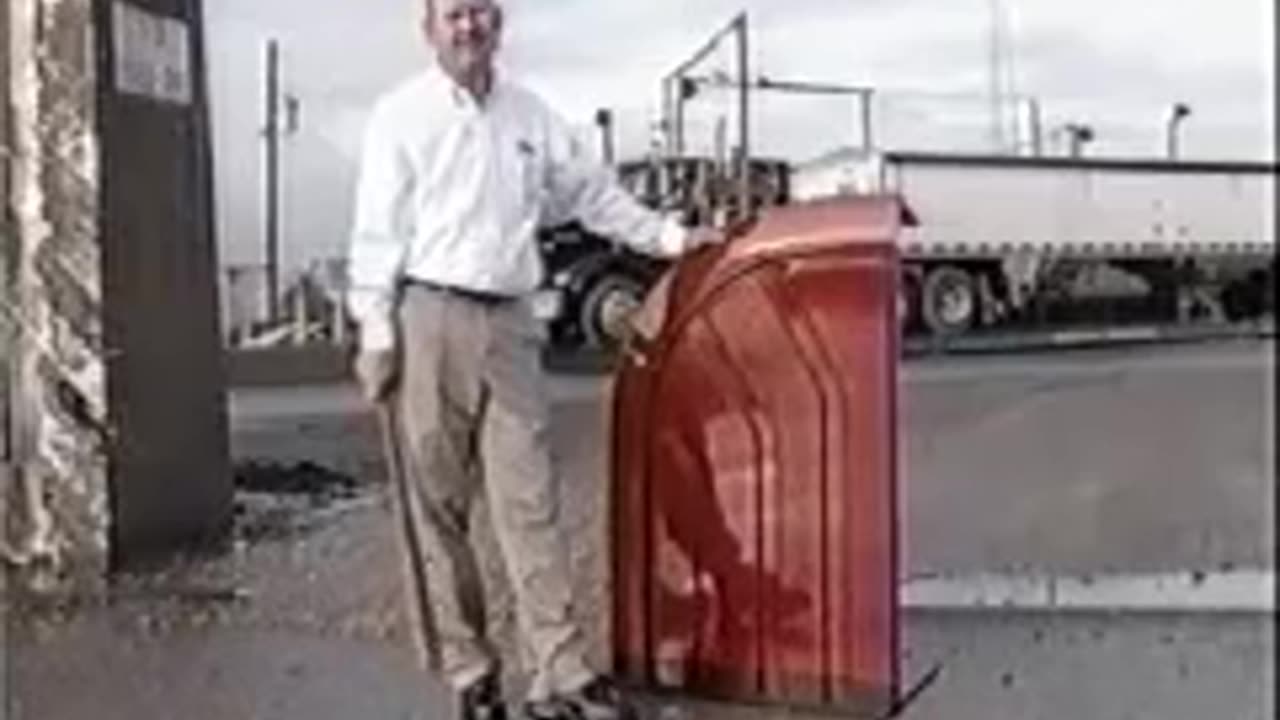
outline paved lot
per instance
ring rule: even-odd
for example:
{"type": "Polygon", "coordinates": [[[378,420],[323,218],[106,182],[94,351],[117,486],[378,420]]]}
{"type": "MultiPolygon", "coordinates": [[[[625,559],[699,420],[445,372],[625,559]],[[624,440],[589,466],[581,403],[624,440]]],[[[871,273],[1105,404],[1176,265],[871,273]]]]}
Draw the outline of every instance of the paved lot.
{"type": "MultiPolygon", "coordinates": [[[[909,365],[904,376],[906,569],[910,575],[966,579],[979,573],[1123,575],[1271,567],[1274,477],[1271,345],[1243,345],[1224,348],[1077,354],[1065,357],[921,362],[909,365]]],[[[406,645],[396,556],[372,424],[347,388],[305,391],[257,391],[233,397],[234,447],[239,457],[312,460],[360,477],[353,496],[286,497],[260,493],[240,497],[242,540],[228,556],[198,560],[126,584],[113,606],[17,608],[11,615],[12,718],[318,718],[442,718],[438,688],[415,673],[406,645]],[[227,588],[245,591],[241,598],[222,596],[227,588]]],[[[945,671],[907,718],[1272,718],[1274,637],[1267,614],[1182,611],[1001,612],[934,608],[908,612],[905,633],[907,679],[942,659],[945,671]]],[[[606,412],[598,379],[557,379],[555,442],[574,553],[575,581],[599,660],[604,660],[603,443],[606,412]]],[[[659,716],[700,718],[799,717],[737,709],[671,707],[654,710],[659,716]]],[[[496,566],[490,562],[497,625],[509,645],[511,623],[496,566]]]]}

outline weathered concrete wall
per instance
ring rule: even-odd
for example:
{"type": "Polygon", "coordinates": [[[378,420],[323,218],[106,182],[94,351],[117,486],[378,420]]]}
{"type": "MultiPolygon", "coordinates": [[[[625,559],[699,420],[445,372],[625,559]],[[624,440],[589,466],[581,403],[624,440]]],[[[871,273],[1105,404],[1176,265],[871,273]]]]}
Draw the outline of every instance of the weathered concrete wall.
{"type": "MultiPolygon", "coordinates": [[[[13,226],[10,198],[11,109],[8,89],[10,85],[10,6],[6,3],[0,3],[0,302],[9,297],[9,269],[13,266],[9,255],[16,243],[16,232],[13,226]]],[[[9,407],[10,385],[8,373],[11,342],[10,327],[0,313],[0,484],[0,489],[8,486],[8,466],[11,460],[9,407]]],[[[4,492],[0,491],[0,519],[6,510],[4,492]]]]}
{"type": "Polygon", "coordinates": [[[13,106],[12,202],[18,242],[9,316],[17,336],[14,441],[19,463],[10,485],[12,559],[21,565],[54,568],[71,577],[100,577],[107,561],[108,501],[104,445],[105,395],[101,340],[101,261],[96,212],[98,182],[96,142],[94,42],[90,0],[12,0],[9,30],[12,55],[10,94],[13,106]]]}
{"type": "MultiPolygon", "coordinates": [[[[8,89],[10,84],[10,9],[8,3],[0,3],[0,303],[8,302],[10,294],[10,269],[13,264],[9,256],[16,243],[16,235],[10,210],[10,188],[11,112],[8,89]]],[[[0,541],[7,540],[7,518],[9,509],[8,490],[13,483],[12,460],[10,402],[12,395],[10,377],[12,341],[11,327],[0,311],[0,541]]],[[[0,598],[5,591],[5,573],[0,572],[0,598]]],[[[4,619],[0,609],[0,635],[3,635],[4,619]]]]}

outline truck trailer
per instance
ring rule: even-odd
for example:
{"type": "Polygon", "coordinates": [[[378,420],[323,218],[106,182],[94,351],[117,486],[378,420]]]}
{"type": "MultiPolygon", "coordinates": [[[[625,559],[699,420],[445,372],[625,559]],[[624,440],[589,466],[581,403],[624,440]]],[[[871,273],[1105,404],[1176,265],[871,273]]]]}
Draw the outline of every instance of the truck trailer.
{"type": "Polygon", "coordinates": [[[899,304],[904,326],[910,331],[950,337],[980,328],[1014,324],[1033,327],[1054,321],[1051,311],[1126,296],[1139,298],[1144,320],[1173,323],[1248,321],[1273,312],[1276,265],[1275,208],[1277,165],[1269,163],[1005,156],[845,150],[795,169],[792,181],[794,198],[802,201],[831,196],[892,193],[902,196],[920,221],[901,238],[903,272],[899,304]]]}
{"type": "MultiPolygon", "coordinates": [[[[778,160],[753,160],[753,209],[842,195],[898,195],[919,222],[901,236],[900,314],[906,335],[950,339],[986,330],[1034,331],[1084,323],[1094,326],[1139,322],[1165,325],[1228,324],[1273,316],[1276,268],[1275,203],[1277,164],[1260,162],[1195,162],[1162,160],[868,151],[850,148],[795,167],[778,160]]],[[[560,311],[551,322],[554,342],[568,348],[608,349],[623,332],[625,319],[666,266],[664,262],[641,256],[573,225],[544,233],[543,248],[550,286],[561,296],[560,311]]],[[[669,157],[619,164],[621,180],[645,205],[682,214],[690,224],[736,214],[733,180],[723,164],[699,157],[669,157]]]]}

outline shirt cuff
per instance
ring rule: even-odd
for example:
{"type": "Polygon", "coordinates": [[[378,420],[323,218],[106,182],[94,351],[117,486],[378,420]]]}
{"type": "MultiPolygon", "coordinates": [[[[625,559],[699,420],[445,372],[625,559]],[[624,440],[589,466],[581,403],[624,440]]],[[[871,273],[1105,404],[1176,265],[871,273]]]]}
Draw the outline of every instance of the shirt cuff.
{"type": "Polygon", "coordinates": [[[393,350],[395,346],[395,338],[391,322],[386,319],[367,319],[360,325],[360,332],[359,347],[362,352],[376,352],[393,350]]]}
{"type": "Polygon", "coordinates": [[[662,224],[657,241],[659,252],[666,256],[673,257],[683,254],[687,249],[689,230],[683,226],[676,216],[671,215],[663,218],[662,224]]]}

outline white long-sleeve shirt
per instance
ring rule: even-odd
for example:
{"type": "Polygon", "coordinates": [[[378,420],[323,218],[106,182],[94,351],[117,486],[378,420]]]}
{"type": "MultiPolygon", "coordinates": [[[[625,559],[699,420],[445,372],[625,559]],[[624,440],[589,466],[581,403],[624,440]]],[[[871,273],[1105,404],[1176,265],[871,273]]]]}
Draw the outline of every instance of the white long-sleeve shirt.
{"type": "Polygon", "coordinates": [[[537,229],[576,218],[591,231],[629,245],[646,254],[669,256],[682,252],[688,235],[674,218],[665,219],[639,204],[616,182],[611,172],[588,159],[565,123],[536,94],[500,78],[482,105],[441,71],[433,68],[391,91],[377,102],[366,131],[349,257],[350,289],[347,302],[360,328],[360,346],[366,350],[390,349],[394,344],[393,319],[396,286],[401,279],[415,279],[461,288],[515,296],[527,295],[538,289],[544,272],[536,241],[537,229]]]}

